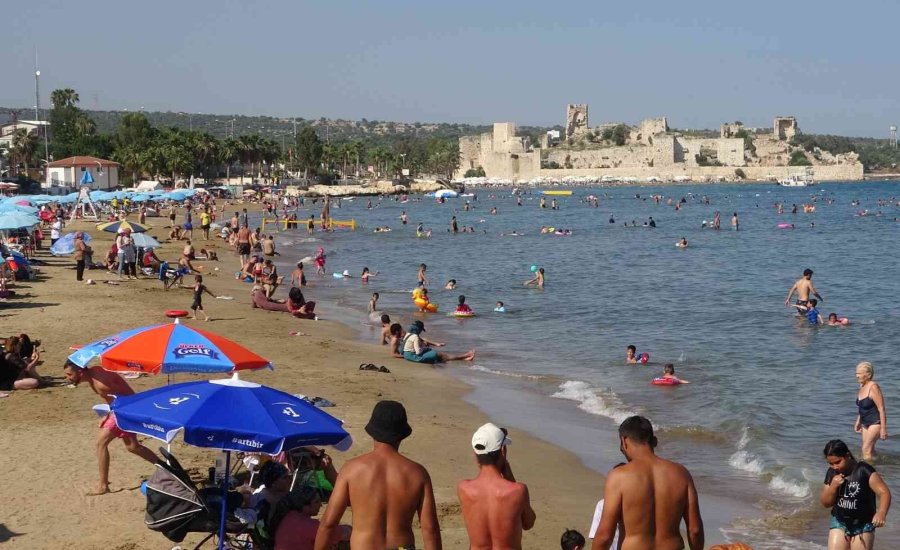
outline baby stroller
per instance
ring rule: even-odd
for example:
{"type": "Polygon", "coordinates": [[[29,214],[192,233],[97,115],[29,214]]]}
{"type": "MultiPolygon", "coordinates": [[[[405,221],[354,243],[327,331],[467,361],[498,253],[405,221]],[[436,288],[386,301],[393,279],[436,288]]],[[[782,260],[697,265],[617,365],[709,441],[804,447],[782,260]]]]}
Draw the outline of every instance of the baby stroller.
{"type": "MultiPolygon", "coordinates": [[[[218,542],[222,497],[221,489],[217,487],[198,489],[178,461],[163,448],[159,450],[164,459],[157,462],[155,471],[146,484],[146,493],[147,501],[145,519],[145,524],[152,530],[160,532],[170,540],[177,543],[182,542],[188,533],[197,532],[209,534],[194,548],[199,549],[208,541],[218,542]]],[[[237,540],[236,534],[245,533],[245,525],[232,515],[240,505],[243,499],[242,494],[229,491],[226,506],[226,548],[250,548],[249,543],[237,540]]],[[[241,537],[249,541],[249,535],[241,537]]]]}

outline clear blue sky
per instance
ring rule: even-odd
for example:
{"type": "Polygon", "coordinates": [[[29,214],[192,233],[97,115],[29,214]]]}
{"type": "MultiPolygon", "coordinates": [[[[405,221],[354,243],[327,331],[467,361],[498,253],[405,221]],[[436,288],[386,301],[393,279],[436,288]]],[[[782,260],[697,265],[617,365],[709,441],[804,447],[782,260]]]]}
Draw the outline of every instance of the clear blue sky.
{"type": "Polygon", "coordinates": [[[736,118],[752,126],[769,126],[776,115],[797,115],[803,131],[886,137],[889,124],[899,124],[900,63],[896,52],[900,2],[876,0],[861,2],[766,0],[747,2],[691,0],[679,2],[533,1],[304,1],[160,0],[149,2],[80,0],[37,0],[2,7],[3,52],[0,56],[0,106],[34,105],[33,48],[38,46],[44,106],[52,88],[71,87],[79,91],[84,108],[158,110],[380,120],[470,122],[514,121],[520,124],[563,124],[566,103],[589,103],[591,125],[612,121],[638,122],[642,118],[667,115],[671,127],[712,128],[736,118]]]}

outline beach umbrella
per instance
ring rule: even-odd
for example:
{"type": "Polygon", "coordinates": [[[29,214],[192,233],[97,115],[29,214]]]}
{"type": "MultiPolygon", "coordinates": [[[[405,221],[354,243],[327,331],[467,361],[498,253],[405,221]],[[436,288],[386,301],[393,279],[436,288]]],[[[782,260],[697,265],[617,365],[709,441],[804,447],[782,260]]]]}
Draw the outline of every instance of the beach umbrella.
{"type": "Polygon", "coordinates": [[[129,199],[136,202],[142,202],[150,200],[151,196],[149,194],[143,193],[137,193],[135,194],[130,196],[129,199]]]}
{"type": "Polygon", "coordinates": [[[76,192],[58,198],[56,201],[60,204],[70,204],[76,202],[78,199],[78,193],[76,192]]]}
{"type": "Polygon", "coordinates": [[[110,407],[118,427],[123,430],[152,437],[169,443],[182,431],[185,443],[200,447],[226,450],[225,477],[220,521],[219,548],[224,548],[225,519],[231,451],[276,454],[282,451],[308,445],[331,445],[342,451],[352,446],[352,438],[342,427],[342,422],[300,398],[280,390],[241,380],[235,374],[231,379],[188,382],[166,386],[131,395],[116,397],[110,407]]]}
{"type": "Polygon", "coordinates": [[[138,233],[145,232],[153,227],[150,226],[124,220],[102,223],[97,225],[97,229],[100,230],[113,233],[117,233],[121,230],[128,229],[133,233],[138,233]]]}
{"type": "Polygon", "coordinates": [[[135,246],[139,248],[150,249],[155,249],[160,247],[161,245],[158,240],[144,233],[137,233],[132,236],[133,242],[135,246]]]}
{"type": "MultiPolygon", "coordinates": [[[[58,256],[73,254],[75,250],[75,232],[67,233],[59,239],[50,248],[51,255],[58,256]]],[[[85,244],[89,243],[91,239],[90,235],[84,232],[83,237],[85,244]]]]}
{"type": "Polygon", "coordinates": [[[41,222],[36,216],[22,212],[0,212],[0,230],[9,230],[29,227],[33,227],[41,222]]]}
{"type": "Polygon", "coordinates": [[[32,214],[38,211],[39,209],[26,203],[22,204],[13,202],[8,202],[0,205],[0,213],[9,212],[16,212],[23,213],[32,214]]]}
{"type": "Polygon", "coordinates": [[[267,360],[238,344],[217,334],[176,323],[148,326],[128,330],[87,344],[70,355],[68,360],[85,369],[96,357],[104,369],[114,371],[173,374],[180,372],[203,373],[225,373],[237,370],[257,369],[267,367],[272,368],[272,364],[267,360]]]}
{"type": "Polygon", "coordinates": [[[95,190],[96,191],[91,191],[89,194],[90,199],[93,201],[102,200],[106,200],[100,198],[104,196],[108,193],[103,191],[95,190]]]}

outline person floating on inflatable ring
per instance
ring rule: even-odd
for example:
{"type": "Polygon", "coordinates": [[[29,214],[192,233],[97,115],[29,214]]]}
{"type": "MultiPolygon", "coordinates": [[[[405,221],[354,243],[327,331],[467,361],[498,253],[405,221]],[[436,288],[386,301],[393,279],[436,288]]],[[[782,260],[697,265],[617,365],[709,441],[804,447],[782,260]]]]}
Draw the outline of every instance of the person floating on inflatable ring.
{"type": "Polygon", "coordinates": [[[674,364],[668,363],[664,367],[664,372],[662,376],[653,379],[652,384],[657,385],[672,385],[689,384],[690,382],[686,380],[678,378],[675,374],[674,364]]]}

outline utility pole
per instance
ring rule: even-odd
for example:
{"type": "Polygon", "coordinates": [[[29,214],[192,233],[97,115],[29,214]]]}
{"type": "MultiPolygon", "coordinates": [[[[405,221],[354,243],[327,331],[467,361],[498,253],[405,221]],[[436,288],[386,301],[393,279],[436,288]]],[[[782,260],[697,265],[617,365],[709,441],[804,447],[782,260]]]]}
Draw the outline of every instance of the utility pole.
{"type": "Polygon", "coordinates": [[[50,159],[49,154],[48,131],[47,127],[40,124],[41,120],[40,115],[40,102],[39,83],[40,71],[38,68],[38,60],[36,48],[35,49],[35,93],[36,97],[35,108],[35,119],[38,123],[39,131],[43,132],[45,155],[45,177],[46,183],[49,183],[49,167],[50,159]]]}

